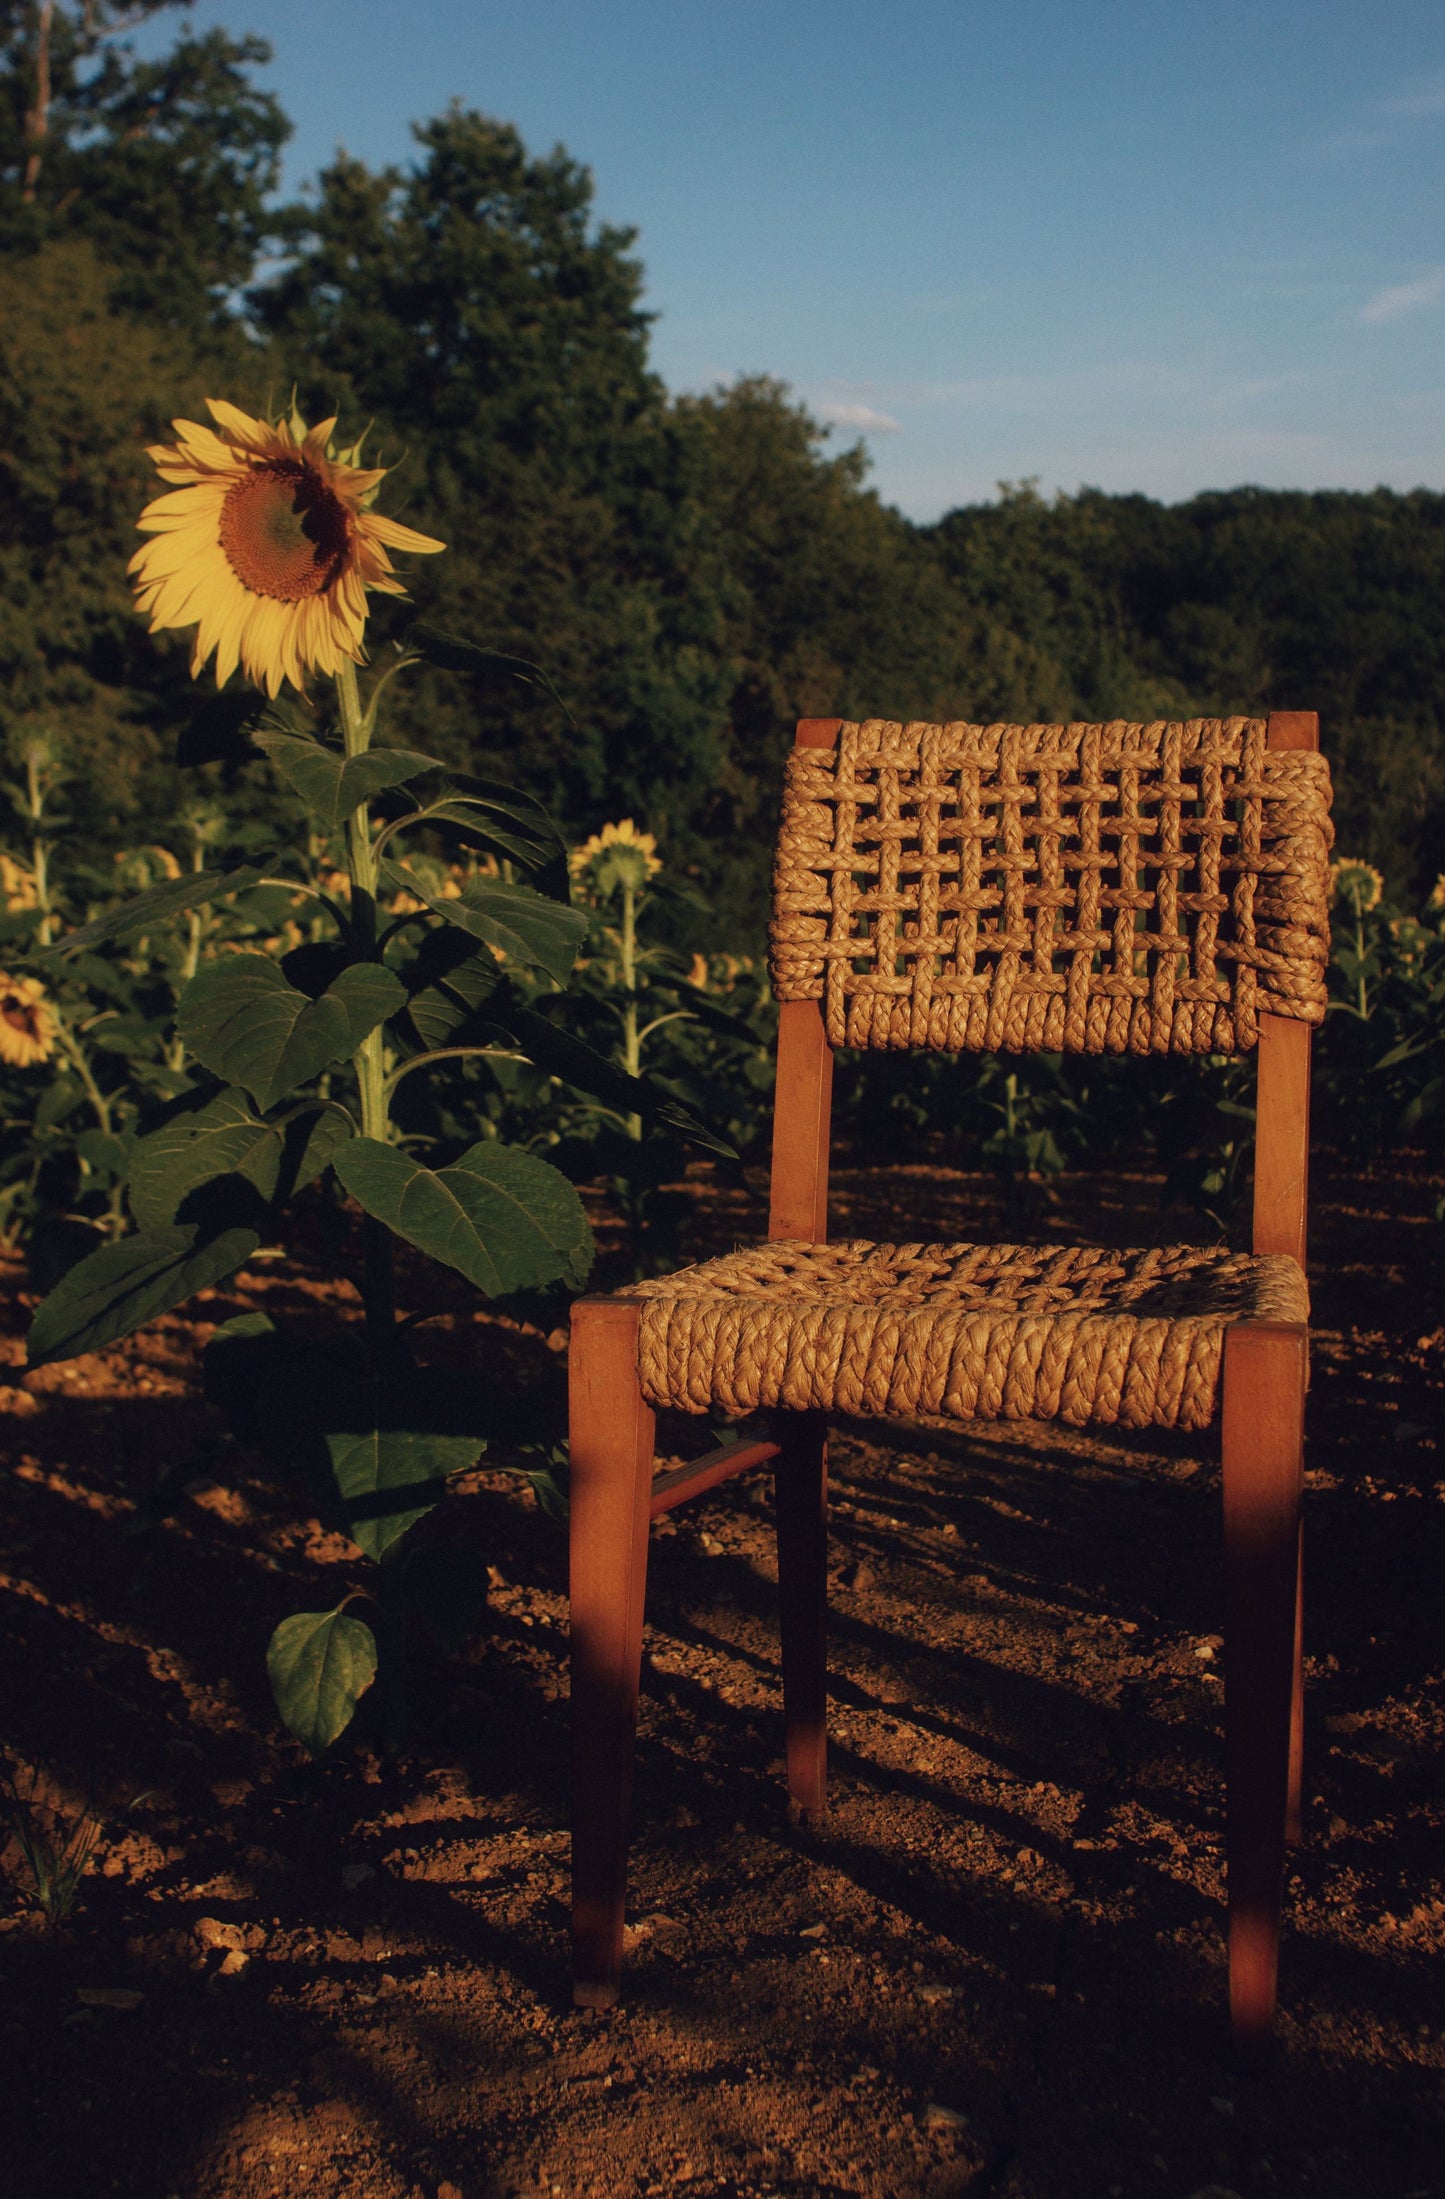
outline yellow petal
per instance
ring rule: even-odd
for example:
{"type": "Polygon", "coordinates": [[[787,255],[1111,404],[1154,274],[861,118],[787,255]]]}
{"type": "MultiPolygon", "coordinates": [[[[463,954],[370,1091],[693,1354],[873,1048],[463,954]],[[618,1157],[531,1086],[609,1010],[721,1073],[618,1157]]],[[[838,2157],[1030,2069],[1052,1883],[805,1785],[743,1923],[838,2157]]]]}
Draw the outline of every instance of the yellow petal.
{"type": "Polygon", "coordinates": [[[438,539],[427,536],[374,512],[367,512],[359,516],[358,527],[365,534],[396,549],[418,553],[430,554],[444,551],[447,545],[438,539]]]}
{"type": "Polygon", "coordinates": [[[290,438],[283,439],[274,427],[263,421],[254,419],[226,401],[208,398],[205,403],[213,418],[231,442],[264,457],[274,455],[286,449],[290,438]]]}

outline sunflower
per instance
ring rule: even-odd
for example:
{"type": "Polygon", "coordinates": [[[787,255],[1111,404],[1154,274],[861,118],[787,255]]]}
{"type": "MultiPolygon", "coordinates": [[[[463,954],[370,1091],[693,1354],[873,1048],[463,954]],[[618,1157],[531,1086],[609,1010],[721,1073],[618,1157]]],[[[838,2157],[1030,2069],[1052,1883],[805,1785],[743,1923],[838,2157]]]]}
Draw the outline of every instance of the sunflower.
{"type": "Polygon", "coordinates": [[[638,831],[630,817],[608,824],[571,853],[569,860],[573,881],[589,885],[599,900],[607,900],[620,884],[640,892],[662,868],[654,835],[638,831]]]}
{"type": "Polygon", "coordinates": [[[33,872],[6,853],[0,850],[0,903],[8,913],[17,913],[32,909],[38,905],[38,893],[33,872]]]}
{"type": "Polygon", "coordinates": [[[1381,902],[1385,881],[1378,869],[1360,859],[1345,857],[1330,863],[1331,892],[1351,905],[1357,917],[1375,910],[1381,902]]]}
{"type": "Polygon", "coordinates": [[[296,413],[273,424],[251,418],[226,402],[207,399],[216,429],[176,419],[177,445],[149,448],[162,479],[177,485],[145,507],[137,526],[150,537],[129,563],[138,609],[150,615],[151,631],[196,625],[191,671],[196,678],[214,653],[218,688],[224,686],[239,662],[249,680],[274,698],[284,678],[300,688],[311,669],[334,675],[345,660],[361,663],[368,589],[402,595],[387,549],[432,553],[445,548],[441,542],[382,516],[370,508],[387,469],[356,466],[360,445],[336,455],[330,441],[334,418],[308,430],[296,413]]]}
{"type": "Polygon", "coordinates": [[[46,999],[44,987],[35,979],[0,975],[0,1061],[21,1068],[28,1068],[49,1058],[54,1049],[57,1029],[54,1013],[46,999]]]}

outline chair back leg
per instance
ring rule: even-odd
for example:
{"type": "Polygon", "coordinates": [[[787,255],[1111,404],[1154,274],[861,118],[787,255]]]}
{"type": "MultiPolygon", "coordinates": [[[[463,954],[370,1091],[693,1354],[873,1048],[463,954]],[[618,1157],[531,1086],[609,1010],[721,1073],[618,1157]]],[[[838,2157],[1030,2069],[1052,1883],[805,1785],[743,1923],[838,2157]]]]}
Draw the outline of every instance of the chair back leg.
{"type": "Polygon", "coordinates": [[[1295,1634],[1294,1640],[1286,1834],[1287,1845],[1298,1845],[1303,1837],[1303,1764],[1304,1760],[1303,1703],[1304,1547],[1303,1521],[1301,1516],[1296,1569],[1295,1634]]]}
{"type": "Polygon", "coordinates": [[[1227,1837],[1230,2009],[1234,2036],[1243,2045],[1259,2044],[1269,2035],[1276,2007],[1278,1954],[1295,1719],[1303,1420],[1308,1332],[1301,1323],[1238,1323],[1226,1333],[1223,1400],[1227,1837]]]}
{"type": "Polygon", "coordinates": [[[780,1598],[781,1663],[784,1692],[789,1797],[793,1808],[805,1821],[822,1814],[826,1792],[826,1612],[827,1504],[826,1423],[821,1413],[779,1414],[774,1432],[780,1447],[775,1469],[777,1542],[780,1598]]]}
{"type": "Polygon", "coordinates": [[[651,1500],[654,1420],[637,1384],[639,1302],[581,1299],[573,1306],[569,1364],[571,1679],[573,1782],[572,1836],[574,1999],[582,2007],[605,2007],[615,2003],[620,1988],[629,1818],[638,1703],[651,1500]]]}

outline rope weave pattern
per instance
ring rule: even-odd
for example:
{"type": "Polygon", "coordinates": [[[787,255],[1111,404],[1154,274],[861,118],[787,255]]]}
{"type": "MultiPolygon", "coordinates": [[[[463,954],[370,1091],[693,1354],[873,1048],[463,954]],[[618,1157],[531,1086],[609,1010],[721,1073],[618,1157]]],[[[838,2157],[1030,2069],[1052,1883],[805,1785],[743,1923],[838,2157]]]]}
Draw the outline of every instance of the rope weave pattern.
{"type": "Polygon", "coordinates": [[[843,726],[836,749],[796,749],[789,758],[774,878],[771,969],[779,1000],[821,999],[831,1046],[955,1051],[1242,1052],[1255,1047],[1262,1011],[1319,1024],[1326,1010],[1330,772],[1317,752],[1267,750],[1265,720],[1234,718],[1148,724],[1011,725],[856,723],[843,726]]]}
{"type": "Polygon", "coordinates": [[[1287,1256],[1257,1257],[1179,1245],[1162,1250],[776,1241],[625,1289],[619,1296],[642,1298],[638,1378],[649,1403],[700,1413],[719,1406],[737,1415],[768,1406],[882,1417],[928,1415],[1201,1429],[1213,1419],[1225,1330],[1238,1319],[1307,1321],[1309,1299],[1301,1268],[1287,1256]]]}

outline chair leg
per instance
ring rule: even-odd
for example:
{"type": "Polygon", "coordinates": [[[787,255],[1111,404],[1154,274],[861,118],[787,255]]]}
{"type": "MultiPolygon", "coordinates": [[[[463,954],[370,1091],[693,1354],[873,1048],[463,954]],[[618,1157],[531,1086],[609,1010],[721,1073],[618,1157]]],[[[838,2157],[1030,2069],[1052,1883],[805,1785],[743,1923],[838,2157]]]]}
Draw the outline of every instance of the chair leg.
{"type": "Polygon", "coordinates": [[[1226,1333],[1223,1405],[1227,1829],[1230,2006],[1233,2032],[1239,2044],[1259,2044],[1269,2035],[1275,2010],[1295,1701],[1302,1450],[1307,1334],[1303,1324],[1239,1323],[1226,1333]]]}
{"type": "Polygon", "coordinates": [[[1301,1522],[1296,1573],[1295,1626],[1289,1756],[1289,1771],[1286,1822],[1286,1843],[1298,1846],[1303,1836],[1303,1655],[1304,1578],[1303,1523],[1301,1522]]]}
{"type": "Polygon", "coordinates": [[[569,1367],[571,1497],[570,1502],[571,1698],[573,1769],[572,1829],[574,1998],[579,2007],[607,2007],[616,2001],[620,1986],[629,1816],[638,1701],[648,1547],[654,1420],[637,1384],[639,1306],[635,1300],[579,1300],[572,1309],[569,1367]]]}
{"type": "Polygon", "coordinates": [[[781,1415],[775,1433],[781,1447],[776,1464],[776,1517],[780,1599],[781,1658],[784,1692],[789,1797],[796,1811],[807,1821],[824,1810],[826,1794],[826,1622],[827,1504],[826,1425],[821,1413],[781,1415]]]}

